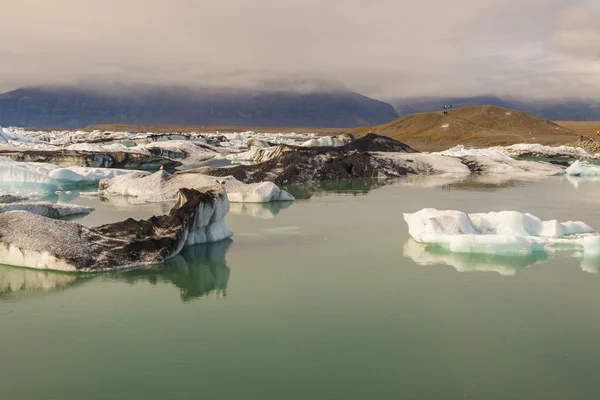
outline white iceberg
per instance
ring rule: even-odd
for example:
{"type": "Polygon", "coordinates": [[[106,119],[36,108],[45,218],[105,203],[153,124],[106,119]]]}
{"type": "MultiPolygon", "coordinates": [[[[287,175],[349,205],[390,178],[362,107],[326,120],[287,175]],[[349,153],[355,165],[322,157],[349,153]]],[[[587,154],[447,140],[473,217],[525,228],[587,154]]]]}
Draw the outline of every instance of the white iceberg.
{"type": "Polygon", "coordinates": [[[436,244],[452,252],[465,253],[507,254],[524,255],[545,250],[545,246],[555,244],[583,247],[585,252],[591,252],[600,251],[600,238],[594,229],[582,222],[570,222],[561,223],[555,220],[543,221],[530,214],[513,211],[467,214],[463,212],[451,210],[442,211],[430,208],[411,214],[404,214],[404,218],[409,228],[409,234],[416,242],[436,244]]]}
{"type": "Polygon", "coordinates": [[[325,136],[317,138],[310,139],[301,144],[301,146],[306,147],[340,147],[352,141],[351,137],[347,135],[341,135],[339,136],[325,136]]]}
{"type": "Polygon", "coordinates": [[[84,182],[96,183],[103,179],[110,179],[119,176],[129,174],[135,172],[144,175],[150,175],[150,172],[144,171],[139,171],[120,169],[103,168],[83,167],[78,167],[58,168],[49,171],[48,175],[52,178],[60,182],[66,183],[67,182],[71,183],[84,182]]]}
{"type": "Polygon", "coordinates": [[[139,174],[146,175],[150,172],[104,168],[82,167],[76,167],[60,168],[56,165],[44,163],[22,162],[16,162],[0,156],[0,193],[16,194],[17,195],[23,194],[42,195],[51,194],[60,189],[66,184],[96,183],[103,179],[119,176],[135,172],[139,174]]]}
{"type": "Polygon", "coordinates": [[[431,154],[435,154],[453,157],[464,157],[468,156],[485,157],[490,157],[504,159],[509,159],[511,158],[504,153],[493,148],[469,149],[466,148],[462,145],[458,145],[450,149],[440,152],[435,152],[431,154]]]}
{"type": "Polygon", "coordinates": [[[570,176],[591,177],[600,177],[600,166],[588,163],[588,162],[577,160],[569,166],[566,170],[566,174],[570,176]]]}
{"type": "Polygon", "coordinates": [[[597,158],[598,155],[593,154],[580,147],[564,146],[548,146],[534,143],[532,144],[521,143],[508,146],[504,146],[494,147],[493,149],[512,157],[518,157],[527,156],[549,158],[554,158],[558,157],[565,158],[597,158]]]}
{"type": "Polygon", "coordinates": [[[174,201],[177,197],[178,190],[182,188],[201,189],[219,183],[225,188],[229,202],[235,203],[239,202],[258,203],[276,201],[293,201],[294,197],[271,182],[263,182],[251,184],[245,184],[231,176],[218,178],[201,174],[192,170],[170,174],[162,170],[148,176],[136,173],[121,176],[111,179],[101,180],[99,187],[100,196],[105,197],[123,196],[128,197],[128,201],[133,204],[174,201]]]}

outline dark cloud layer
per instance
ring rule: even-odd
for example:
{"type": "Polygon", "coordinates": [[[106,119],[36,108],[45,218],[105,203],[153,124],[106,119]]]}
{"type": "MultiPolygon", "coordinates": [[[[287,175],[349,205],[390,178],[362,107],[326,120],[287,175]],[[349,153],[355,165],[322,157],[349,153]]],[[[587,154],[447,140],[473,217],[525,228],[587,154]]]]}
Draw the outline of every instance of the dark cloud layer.
{"type": "MultiPolygon", "coordinates": [[[[399,1],[395,0],[118,0],[0,0],[0,14],[4,17],[0,25],[0,90],[9,90],[23,85],[86,82],[162,83],[166,84],[251,86],[310,79],[336,82],[349,88],[377,97],[492,94],[540,97],[597,96],[600,86],[600,3],[596,0],[453,0],[399,1]]],[[[305,85],[301,89],[310,90],[312,85],[305,85]]]]}

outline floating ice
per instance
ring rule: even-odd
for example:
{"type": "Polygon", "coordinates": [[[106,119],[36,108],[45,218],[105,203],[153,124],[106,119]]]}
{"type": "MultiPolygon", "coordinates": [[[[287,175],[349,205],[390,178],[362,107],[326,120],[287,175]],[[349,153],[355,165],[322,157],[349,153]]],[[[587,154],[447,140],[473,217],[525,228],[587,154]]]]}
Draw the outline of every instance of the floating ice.
{"type": "Polygon", "coordinates": [[[348,135],[341,135],[337,136],[325,136],[308,140],[300,145],[306,147],[340,147],[346,144],[351,142],[352,138],[348,135]]]}
{"type": "MultiPolygon", "coordinates": [[[[0,156],[0,193],[6,193],[16,195],[28,194],[37,195],[42,195],[51,194],[62,188],[60,187],[69,184],[96,183],[103,179],[119,176],[138,171],[104,168],[82,167],[76,167],[60,168],[56,165],[43,163],[16,162],[0,156]]],[[[147,172],[137,172],[144,175],[150,174],[147,172]]]]}
{"type": "Polygon", "coordinates": [[[519,157],[526,156],[552,158],[554,157],[573,158],[596,158],[597,156],[580,147],[564,146],[547,146],[539,144],[526,144],[516,144],[508,146],[501,146],[492,148],[509,156],[514,157],[519,157]]]}
{"type": "Polygon", "coordinates": [[[203,189],[218,182],[225,187],[230,202],[241,202],[258,203],[276,201],[293,201],[294,197],[271,182],[263,182],[251,184],[246,184],[237,180],[232,176],[216,178],[211,176],[201,174],[193,170],[186,171],[170,174],[163,170],[149,176],[137,173],[120,176],[112,179],[108,179],[100,181],[99,194],[104,197],[127,196],[132,204],[137,204],[174,201],[177,197],[178,189],[185,188],[203,189]]]}
{"type": "Polygon", "coordinates": [[[74,215],[87,214],[91,212],[94,208],[71,204],[58,204],[47,202],[34,202],[28,203],[22,202],[20,203],[0,204],[0,213],[11,211],[26,211],[38,215],[50,218],[60,218],[74,215]]]}
{"type": "Polygon", "coordinates": [[[588,162],[576,160],[574,163],[569,166],[566,170],[566,174],[571,176],[592,177],[600,177],[600,166],[588,163],[588,162]]]}
{"type": "Polygon", "coordinates": [[[85,167],[78,167],[58,168],[59,167],[50,171],[48,175],[52,178],[62,183],[70,183],[85,182],[96,183],[103,179],[108,179],[123,175],[129,174],[135,172],[144,175],[150,175],[150,172],[144,171],[138,171],[119,169],[85,167]]]}
{"type": "Polygon", "coordinates": [[[523,255],[539,251],[544,251],[545,246],[553,244],[572,245],[582,247],[586,253],[600,252],[600,239],[595,230],[582,222],[570,222],[560,223],[556,220],[544,221],[530,214],[513,211],[467,214],[463,212],[450,210],[442,211],[435,209],[424,209],[412,214],[404,214],[404,218],[408,226],[411,237],[418,242],[436,244],[453,252],[464,253],[510,254],[523,255]]]}
{"type": "Polygon", "coordinates": [[[233,236],[224,219],[229,209],[229,203],[223,188],[215,185],[200,192],[190,189],[183,189],[178,192],[178,201],[168,215],[155,216],[147,220],[136,221],[130,218],[124,221],[92,228],[88,228],[74,222],[51,219],[24,211],[11,211],[0,214],[0,259],[4,264],[33,268],[72,271],[98,271],[110,269],[120,269],[159,263],[179,253],[183,247],[201,243],[216,242],[233,236]]]}
{"type": "Polygon", "coordinates": [[[502,159],[506,160],[511,158],[502,152],[499,151],[492,148],[472,149],[467,149],[462,145],[458,145],[454,147],[445,151],[432,153],[433,154],[455,157],[475,156],[480,157],[489,157],[502,159]]]}

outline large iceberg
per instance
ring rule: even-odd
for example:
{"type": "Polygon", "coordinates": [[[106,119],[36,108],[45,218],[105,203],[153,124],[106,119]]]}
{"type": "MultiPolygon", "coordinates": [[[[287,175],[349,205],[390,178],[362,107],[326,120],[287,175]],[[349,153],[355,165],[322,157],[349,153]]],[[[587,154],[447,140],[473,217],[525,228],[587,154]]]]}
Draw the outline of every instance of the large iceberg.
{"type": "Polygon", "coordinates": [[[184,171],[172,174],[162,170],[148,176],[141,174],[128,174],[111,179],[101,180],[99,187],[99,196],[108,198],[121,196],[128,197],[128,201],[133,204],[174,201],[177,196],[177,191],[182,188],[189,188],[200,189],[214,185],[216,181],[225,188],[229,201],[236,203],[258,203],[276,201],[293,201],[294,197],[271,182],[263,182],[251,184],[246,184],[230,176],[219,178],[201,174],[194,170],[184,171]]]}
{"type": "Polygon", "coordinates": [[[524,255],[539,251],[544,251],[546,246],[554,244],[583,247],[585,252],[590,253],[600,252],[600,238],[594,229],[582,222],[570,222],[561,223],[555,220],[543,221],[530,214],[513,211],[467,214],[463,212],[451,210],[442,211],[430,208],[414,213],[404,214],[404,218],[409,228],[409,234],[416,242],[435,244],[453,252],[462,253],[476,253],[524,255]]]}
{"type": "Polygon", "coordinates": [[[224,219],[229,209],[229,203],[224,189],[218,185],[203,190],[183,189],[178,192],[178,201],[169,214],[138,221],[130,218],[124,221],[92,228],[88,228],[74,222],[47,218],[24,211],[11,211],[0,214],[0,259],[5,264],[32,268],[71,271],[96,271],[128,268],[159,263],[178,254],[186,246],[202,243],[216,242],[233,236],[224,219]]]}

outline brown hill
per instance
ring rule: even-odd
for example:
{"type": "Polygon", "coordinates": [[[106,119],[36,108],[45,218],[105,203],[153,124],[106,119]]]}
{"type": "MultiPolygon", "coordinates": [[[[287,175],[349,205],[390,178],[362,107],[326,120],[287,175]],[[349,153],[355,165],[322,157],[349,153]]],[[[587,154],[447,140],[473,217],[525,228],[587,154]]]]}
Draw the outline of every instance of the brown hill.
{"type": "Polygon", "coordinates": [[[493,106],[473,106],[449,110],[446,116],[443,112],[421,113],[404,116],[389,123],[369,128],[359,128],[348,132],[357,136],[361,136],[371,132],[390,137],[403,142],[418,150],[427,151],[441,150],[460,144],[475,147],[482,147],[520,143],[562,144],[575,141],[579,134],[571,130],[546,119],[514,110],[493,106]]]}

